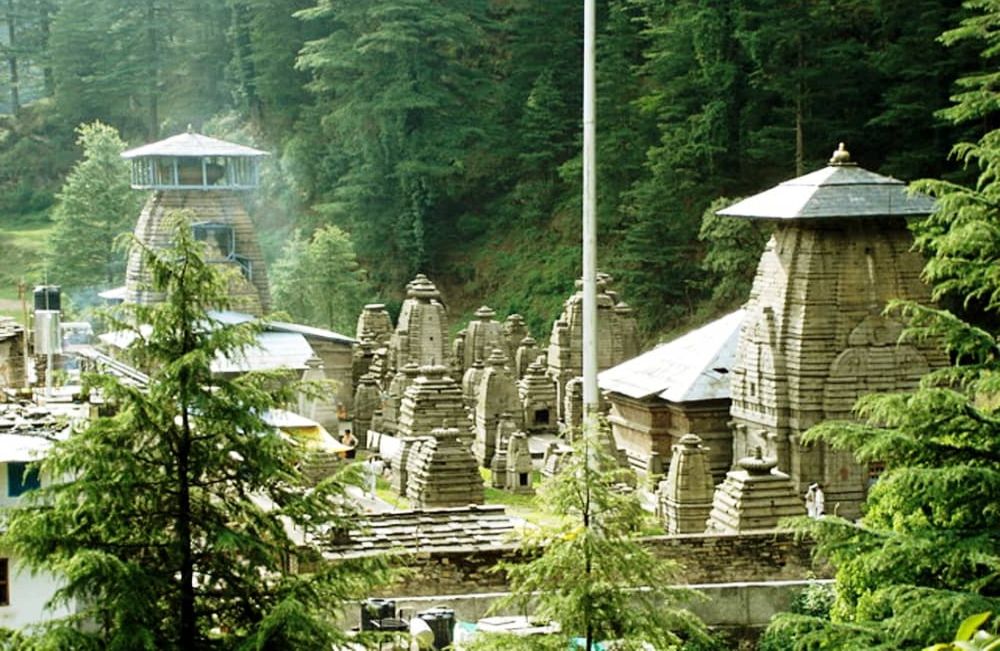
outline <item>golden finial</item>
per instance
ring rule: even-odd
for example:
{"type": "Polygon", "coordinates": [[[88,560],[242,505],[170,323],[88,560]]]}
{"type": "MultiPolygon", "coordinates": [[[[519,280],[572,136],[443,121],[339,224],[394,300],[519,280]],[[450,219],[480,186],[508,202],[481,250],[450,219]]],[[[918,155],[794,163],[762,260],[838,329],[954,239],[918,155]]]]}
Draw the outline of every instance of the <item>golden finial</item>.
{"type": "Polygon", "coordinates": [[[845,149],[845,145],[842,141],[837,149],[833,154],[829,162],[830,165],[846,165],[850,164],[850,153],[845,149]]]}

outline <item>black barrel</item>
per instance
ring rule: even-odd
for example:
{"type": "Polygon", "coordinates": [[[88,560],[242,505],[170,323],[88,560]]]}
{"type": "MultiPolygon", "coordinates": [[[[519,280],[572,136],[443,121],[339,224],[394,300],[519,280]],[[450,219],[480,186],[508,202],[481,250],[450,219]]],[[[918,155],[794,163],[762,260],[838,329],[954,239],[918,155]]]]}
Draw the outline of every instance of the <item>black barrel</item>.
{"type": "Polygon", "coordinates": [[[33,292],[34,300],[34,310],[50,310],[57,311],[61,310],[60,293],[60,287],[56,285],[41,285],[35,287],[33,292]]]}
{"type": "Polygon", "coordinates": [[[440,651],[449,647],[453,641],[453,634],[455,623],[455,614],[453,609],[441,607],[436,607],[420,612],[415,616],[425,621],[434,633],[434,649],[440,651]]]}
{"type": "Polygon", "coordinates": [[[394,619],[396,616],[396,604],[395,600],[376,598],[370,598],[361,603],[361,631],[383,630],[379,624],[384,620],[394,619]]]}

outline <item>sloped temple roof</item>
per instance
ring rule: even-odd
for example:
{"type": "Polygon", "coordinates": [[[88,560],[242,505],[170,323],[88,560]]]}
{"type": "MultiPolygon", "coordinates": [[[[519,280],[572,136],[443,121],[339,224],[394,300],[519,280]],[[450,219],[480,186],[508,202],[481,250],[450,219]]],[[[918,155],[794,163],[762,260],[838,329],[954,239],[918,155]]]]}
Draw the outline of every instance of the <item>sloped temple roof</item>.
{"type": "Polygon", "coordinates": [[[719,319],[603,372],[598,375],[600,389],[639,399],[655,395],[664,400],[676,403],[730,398],[728,371],[734,366],[737,341],[744,314],[744,310],[738,310],[719,319]]]}
{"type": "Polygon", "coordinates": [[[188,131],[162,140],[122,152],[121,157],[125,159],[153,156],[184,157],[204,157],[217,156],[240,157],[254,157],[267,156],[267,152],[250,147],[233,143],[188,131]]]}
{"type": "Polygon", "coordinates": [[[782,183],[770,189],[739,202],[716,213],[723,216],[769,219],[814,219],[924,216],[934,211],[934,202],[931,197],[910,192],[903,181],[871,172],[849,162],[847,151],[839,150],[844,155],[839,158],[836,154],[827,167],[782,183]]]}

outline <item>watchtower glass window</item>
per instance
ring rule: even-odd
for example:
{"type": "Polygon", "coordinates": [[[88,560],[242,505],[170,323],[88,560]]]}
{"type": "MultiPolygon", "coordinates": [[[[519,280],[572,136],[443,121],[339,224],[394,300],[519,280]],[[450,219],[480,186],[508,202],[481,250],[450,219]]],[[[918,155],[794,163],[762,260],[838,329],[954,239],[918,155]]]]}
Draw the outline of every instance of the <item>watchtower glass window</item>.
{"type": "Polygon", "coordinates": [[[224,189],[239,190],[256,188],[259,184],[258,161],[267,152],[189,132],[154,143],[126,151],[121,156],[131,162],[131,186],[137,189],[172,190],[207,190],[224,189]]]}

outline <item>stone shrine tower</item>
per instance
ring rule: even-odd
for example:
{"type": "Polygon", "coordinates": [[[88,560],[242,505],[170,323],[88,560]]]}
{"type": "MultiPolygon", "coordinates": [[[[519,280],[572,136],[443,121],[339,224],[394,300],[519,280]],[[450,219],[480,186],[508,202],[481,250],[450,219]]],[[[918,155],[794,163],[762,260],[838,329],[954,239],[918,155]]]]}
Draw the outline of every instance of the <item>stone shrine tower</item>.
{"type": "Polygon", "coordinates": [[[865,494],[868,469],[858,466],[849,452],[837,452],[824,445],[803,446],[800,436],[810,427],[828,419],[851,419],[851,407],[858,397],[867,393],[913,389],[923,374],[948,362],[941,351],[927,344],[898,344],[902,324],[881,314],[888,300],[896,298],[928,303],[931,291],[919,280],[924,260],[914,251],[905,218],[929,215],[934,205],[928,197],[908,194],[903,182],[858,168],[841,145],[826,168],[783,183],[719,212],[723,216],[772,220],[776,228],[761,257],[740,332],[732,378],[733,459],[750,456],[757,447],[776,460],[778,467],[788,471],[799,493],[812,481],[823,484],[829,510],[849,518],[857,515],[865,494]]]}
{"type": "MultiPolygon", "coordinates": [[[[134,234],[141,243],[154,248],[170,246],[170,215],[179,209],[193,211],[192,229],[196,238],[205,244],[207,261],[231,269],[229,292],[233,309],[261,316],[269,310],[270,300],[265,263],[253,226],[240,193],[258,187],[258,162],[267,152],[194,133],[188,132],[123,152],[122,157],[131,162],[131,186],[136,189],[153,191],[139,217],[134,234]]],[[[161,298],[148,289],[151,279],[149,271],[143,268],[140,251],[134,249],[129,256],[126,273],[126,302],[155,303],[161,298]]]]}
{"type": "Polygon", "coordinates": [[[392,367],[397,369],[413,362],[419,366],[434,365],[443,365],[448,363],[447,312],[439,291],[431,281],[423,274],[418,274],[407,286],[407,297],[403,302],[397,324],[389,345],[389,353],[392,367]]]}
{"type": "MultiPolygon", "coordinates": [[[[637,355],[639,351],[637,328],[631,308],[617,300],[617,294],[608,288],[613,279],[606,274],[599,274],[597,284],[597,331],[598,371],[603,371],[637,355]]],[[[548,370],[550,376],[556,381],[558,402],[561,410],[566,403],[566,386],[572,379],[582,375],[583,324],[582,307],[583,300],[582,280],[576,280],[576,292],[565,301],[563,312],[553,325],[547,352],[548,370]]],[[[561,421],[568,420],[562,410],[559,415],[561,421]]]]}

